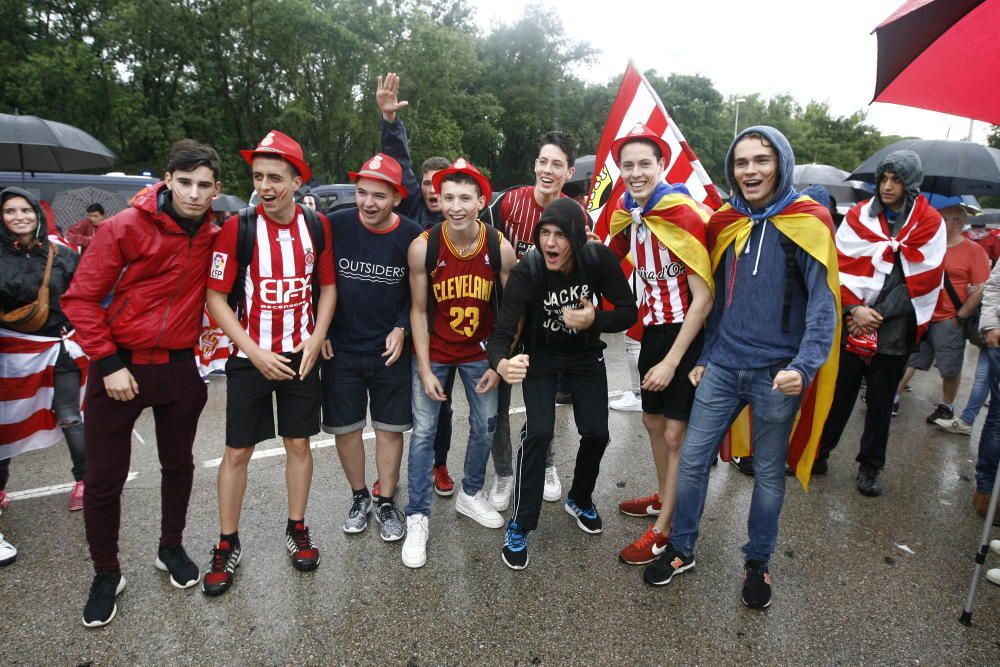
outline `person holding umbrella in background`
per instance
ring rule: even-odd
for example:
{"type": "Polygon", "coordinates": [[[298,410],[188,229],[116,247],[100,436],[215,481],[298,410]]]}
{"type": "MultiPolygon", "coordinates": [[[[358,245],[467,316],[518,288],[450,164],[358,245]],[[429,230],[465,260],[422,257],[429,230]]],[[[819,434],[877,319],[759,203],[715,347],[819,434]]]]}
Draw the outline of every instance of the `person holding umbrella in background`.
{"type": "Polygon", "coordinates": [[[66,239],[72,244],[80,248],[80,253],[84,252],[97,232],[98,226],[102,223],[105,218],[105,208],[99,203],[92,203],[86,209],[86,217],[80,220],[67,230],[66,239]]]}

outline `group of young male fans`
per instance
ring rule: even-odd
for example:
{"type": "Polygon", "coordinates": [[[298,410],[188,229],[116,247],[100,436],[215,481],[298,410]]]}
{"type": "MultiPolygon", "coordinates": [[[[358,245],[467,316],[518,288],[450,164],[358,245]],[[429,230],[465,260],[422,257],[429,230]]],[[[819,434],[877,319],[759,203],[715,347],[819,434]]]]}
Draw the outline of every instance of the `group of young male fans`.
{"type": "Polygon", "coordinates": [[[411,166],[395,74],[378,82],[383,150],[348,175],[357,187],[356,207],[323,216],[295,203],[295,192],[312,177],[299,143],[275,130],[242,155],[250,166],[259,204],[229,219],[220,230],[210,222],[210,203],[219,190],[219,157],[211,147],[186,139],[172,146],[163,182],[136,195],[132,207],[101,224],[62,303],[93,366],[87,386],[85,520],[95,574],[82,620],[90,628],[111,622],[124,581],[118,559],[120,500],[129,467],[132,426],[145,407],[153,408],[162,474],[162,523],[156,566],[168,572],[172,585],[219,596],[232,587],[242,552],[239,523],[254,446],[279,434],[287,454],[287,550],[293,568],[305,572],[319,567],[321,555],[305,519],[314,463],[308,440],[322,429],[332,435],[352,496],[342,530],[364,532],[372,515],[384,541],[402,541],[402,564],[421,568],[428,554],[432,492],[456,495],[455,510],[487,528],[505,529],[501,558],[513,570],[528,566],[528,537],[536,528],[542,501],[564,499],[552,456],[557,386],[568,387],[581,440],[564,508],[584,533],[601,533],[603,521],[592,497],[609,434],[603,333],[625,331],[641,316],[644,327],[639,363],[643,417],[659,482],[655,494],[621,504],[624,513],[656,517],[656,523],[618,554],[625,563],[646,564],[643,580],[659,586],[692,567],[711,466],[729,429],[749,405],[755,470],[742,598],[749,607],[767,607],[771,600],[770,556],[775,549],[787,464],[811,466],[833,394],[837,367],[859,337],[880,347],[873,316],[882,284],[904,285],[899,309],[907,353],[926,324],[924,303],[940,286],[943,226],[911,185],[897,177],[901,156],[893,154],[879,167],[875,201],[845,222],[855,240],[840,252],[857,269],[842,313],[838,253],[828,210],[792,188],[794,156],[785,136],[769,126],[752,127],[737,135],[724,161],[733,196],[718,212],[693,201],[685,187],[663,182],[671,151],[658,134],[639,124],[611,147],[628,192],[614,206],[607,244],[593,236],[584,208],[560,192],[574,170],[574,142],[558,131],[543,135],[535,165],[536,185],[510,190],[491,209],[491,183],[467,160],[428,159],[418,181],[411,166]],[[193,474],[193,440],[207,392],[191,360],[205,303],[236,349],[227,364],[226,445],[218,475],[219,537],[203,575],[181,546],[193,474]],[[446,468],[456,376],[462,383],[470,409],[462,478],[457,489],[446,468]],[[522,386],[526,416],[516,457],[512,455],[509,416],[511,386],[522,386]],[[362,432],[371,414],[377,482],[369,489],[362,432]],[[406,465],[408,498],[402,511],[396,501],[405,431],[412,429],[406,465]],[[620,266],[627,258],[639,279],[634,293],[620,266]],[[492,454],[496,478],[487,491],[487,464],[492,454]],[[850,331],[846,349],[840,344],[842,315],[850,331]],[[932,274],[914,286],[917,268],[932,274]],[[813,420],[795,419],[809,404],[813,420]]]}

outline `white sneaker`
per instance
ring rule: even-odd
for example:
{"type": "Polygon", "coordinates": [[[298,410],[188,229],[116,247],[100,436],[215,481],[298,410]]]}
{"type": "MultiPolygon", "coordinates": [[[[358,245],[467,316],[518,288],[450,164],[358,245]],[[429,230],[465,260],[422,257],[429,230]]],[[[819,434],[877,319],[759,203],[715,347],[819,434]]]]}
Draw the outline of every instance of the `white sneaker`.
{"type": "Polygon", "coordinates": [[[986,572],[986,577],[992,584],[1000,585],[1000,568],[992,568],[986,572]]]}
{"type": "Polygon", "coordinates": [[[631,391],[625,390],[619,398],[609,403],[609,408],[621,411],[625,411],[642,412],[642,407],[641,398],[631,391]]]}
{"type": "Polygon", "coordinates": [[[489,495],[489,501],[495,510],[499,512],[505,511],[509,508],[513,487],[513,476],[495,476],[489,495]]]}
{"type": "Polygon", "coordinates": [[[545,469],[545,477],[543,493],[543,500],[550,502],[559,502],[562,498],[562,489],[561,484],[556,467],[552,466],[545,469]]]}
{"type": "Polygon", "coordinates": [[[995,540],[991,540],[989,544],[989,549],[996,555],[1000,556],[1000,539],[995,540]]]}
{"type": "Polygon", "coordinates": [[[429,535],[428,517],[420,513],[406,516],[406,537],[402,547],[402,561],[405,566],[411,568],[420,568],[426,564],[426,546],[429,535]]]}
{"type": "Polygon", "coordinates": [[[0,566],[9,565],[15,561],[18,553],[16,548],[11,543],[7,542],[2,534],[0,534],[0,566]]]}
{"type": "Polygon", "coordinates": [[[971,435],[974,426],[965,422],[959,417],[955,417],[951,419],[946,419],[940,418],[933,421],[941,429],[948,432],[963,435],[971,435]]]}
{"type": "Polygon", "coordinates": [[[455,505],[456,511],[472,519],[487,528],[502,528],[506,521],[493,507],[488,500],[484,489],[472,496],[459,489],[455,505]]]}

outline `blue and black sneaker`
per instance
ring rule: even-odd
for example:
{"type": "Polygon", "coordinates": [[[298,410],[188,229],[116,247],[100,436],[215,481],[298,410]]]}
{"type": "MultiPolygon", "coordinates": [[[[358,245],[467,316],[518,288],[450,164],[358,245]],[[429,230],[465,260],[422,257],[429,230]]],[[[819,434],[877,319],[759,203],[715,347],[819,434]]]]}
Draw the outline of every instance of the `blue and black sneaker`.
{"type": "Polygon", "coordinates": [[[576,518],[577,525],[584,531],[591,534],[597,534],[602,532],[603,528],[603,523],[594,505],[586,509],[581,508],[568,494],[564,507],[567,513],[576,518]]]}
{"type": "Polygon", "coordinates": [[[515,521],[511,521],[506,529],[504,546],[502,550],[502,559],[507,566],[515,570],[520,570],[525,568],[528,563],[527,540],[528,531],[521,529],[515,521]]]}

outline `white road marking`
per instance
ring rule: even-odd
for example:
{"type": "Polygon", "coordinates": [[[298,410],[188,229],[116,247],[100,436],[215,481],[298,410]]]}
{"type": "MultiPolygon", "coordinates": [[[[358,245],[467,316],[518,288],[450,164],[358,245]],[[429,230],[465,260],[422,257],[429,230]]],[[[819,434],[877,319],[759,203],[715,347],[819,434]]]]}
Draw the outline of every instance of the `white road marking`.
{"type": "MultiPolygon", "coordinates": [[[[72,489],[73,483],[62,484],[9,493],[8,497],[12,500],[36,498],[68,492],[72,489]]],[[[283,446],[256,450],[250,459],[254,460],[285,455],[285,450],[283,446]]],[[[329,447],[335,444],[335,438],[323,439],[311,442],[311,449],[317,449],[329,447]]],[[[199,467],[208,469],[218,467],[222,461],[220,457],[201,462],[199,467]]],[[[509,415],[525,413],[525,407],[510,408],[509,415]]],[[[375,436],[374,432],[365,432],[362,436],[364,440],[372,440],[375,436]]],[[[140,472],[129,472],[126,481],[131,481],[139,476],[140,472]]],[[[613,391],[608,394],[609,399],[621,396],[622,391],[613,391]]],[[[140,443],[146,444],[136,430],[132,433],[140,443]]]]}
{"type": "MultiPolygon", "coordinates": [[[[66,483],[57,485],[49,486],[9,493],[8,497],[12,500],[35,498],[59,494],[70,491],[75,483],[66,483]]],[[[139,472],[130,472],[127,477],[126,481],[130,481],[138,477],[139,472]]]]}

